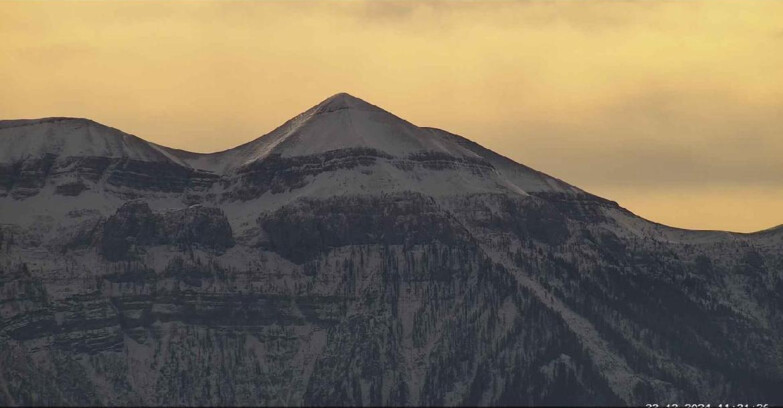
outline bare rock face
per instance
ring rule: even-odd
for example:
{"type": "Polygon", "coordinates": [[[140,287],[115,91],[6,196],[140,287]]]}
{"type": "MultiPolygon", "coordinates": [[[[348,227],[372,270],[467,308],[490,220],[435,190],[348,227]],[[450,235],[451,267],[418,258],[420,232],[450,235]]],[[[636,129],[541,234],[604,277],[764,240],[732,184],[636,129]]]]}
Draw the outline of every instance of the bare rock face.
{"type": "Polygon", "coordinates": [[[298,200],[258,219],[258,223],[268,239],[263,247],[279,254],[297,264],[314,259],[336,247],[378,245],[397,245],[412,246],[435,242],[456,246],[465,246],[471,239],[462,226],[454,220],[430,198],[417,193],[405,193],[378,197],[371,196],[337,197],[324,200],[298,200]]]}
{"type": "Polygon", "coordinates": [[[102,234],[98,237],[100,252],[108,261],[128,260],[137,248],[161,245],[176,245],[189,248],[195,246],[220,252],[224,251],[234,245],[232,230],[224,214],[220,209],[197,206],[161,214],[154,213],[145,201],[136,200],[127,202],[102,224],[102,234]]]}
{"type": "Polygon", "coordinates": [[[231,227],[223,211],[219,208],[196,205],[185,209],[174,211],[164,214],[162,236],[167,237],[168,242],[184,247],[198,246],[221,252],[235,245],[231,227]]]}
{"type": "Polygon", "coordinates": [[[132,201],[125,204],[117,210],[116,214],[108,218],[103,226],[103,231],[100,248],[101,254],[109,260],[118,260],[126,258],[130,249],[136,246],[149,246],[163,244],[164,239],[161,233],[160,217],[153,214],[148,204],[140,201],[132,201]]]}
{"type": "Polygon", "coordinates": [[[676,229],[645,221],[611,202],[502,157],[454,134],[414,125],[348,94],[337,94],[259,139],[225,152],[198,154],[162,147],[87,120],[58,118],[0,122],[0,405],[631,405],[738,401],[783,405],[783,230],[779,228],[751,234],[676,229]]]}

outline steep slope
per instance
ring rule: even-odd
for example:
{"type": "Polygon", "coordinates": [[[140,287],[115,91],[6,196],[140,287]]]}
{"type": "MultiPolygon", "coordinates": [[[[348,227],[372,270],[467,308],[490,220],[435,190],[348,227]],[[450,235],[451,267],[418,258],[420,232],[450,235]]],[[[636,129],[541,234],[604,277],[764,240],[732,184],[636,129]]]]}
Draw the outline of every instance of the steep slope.
{"type": "Polygon", "coordinates": [[[345,93],[331,97],[287,122],[270,133],[246,144],[223,152],[200,155],[174,150],[168,150],[190,166],[226,175],[239,185],[228,191],[232,198],[246,200],[263,195],[268,187],[277,192],[289,191],[311,185],[308,195],[319,194],[331,195],[336,191],[351,193],[385,192],[413,190],[435,195],[469,191],[482,192],[509,190],[522,194],[532,191],[567,192],[581,192],[572,186],[478,148],[446,132],[416,126],[384,110],[345,93]],[[341,184],[335,185],[336,178],[341,184]]]}
{"type": "Polygon", "coordinates": [[[181,194],[187,190],[204,190],[214,182],[215,176],[192,169],[166,149],[115,129],[85,119],[63,118],[48,118],[44,119],[0,121],[0,198],[0,221],[31,221],[36,214],[63,217],[68,211],[98,208],[103,212],[113,211],[125,200],[141,196],[159,195],[169,197],[173,194],[181,194]],[[24,205],[17,205],[17,200],[24,200],[24,205]]]}
{"type": "Polygon", "coordinates": [[[225,152],[198,154],[161,147],[91,122],[5,121],[0,127],[7,187],[0,201],[0,403],[4,405],[263,405],[623,405],[745,402],[783,405],[783,234],[779,228],[752,234],[681,230],[647,222],[611,202],[512,161],[463,138],[438,129],[420,128],[347,94],[336,94],[261,138],[225,152]],[[83,182],[87,189],[65,195],[57,190],[68,176],[83,182]]]}
{"type": "Polygon", "coordinates": [[[182,165],[177,159],[154,145],[136,137],[86,119],[66,118],[47,118],[31,120],[10,120],[0,121],[0,163],[12,163],[27,159],[33,159],[51,155],[61,159],[76,157],[95,157],[120,158],[148,162],[175,162],[182,165]]]}

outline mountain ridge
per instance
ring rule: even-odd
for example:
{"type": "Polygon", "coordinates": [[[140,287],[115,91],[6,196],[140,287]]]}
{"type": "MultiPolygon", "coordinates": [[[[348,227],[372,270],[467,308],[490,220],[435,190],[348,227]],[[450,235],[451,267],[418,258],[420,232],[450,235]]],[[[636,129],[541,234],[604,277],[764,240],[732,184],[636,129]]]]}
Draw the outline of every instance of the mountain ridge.
{"type": "Polygon", "coordinates": [[[0,193],[19,198],[32,197],[52,185],[68,207],[68,197],[102,191],[113,191],[126,197],[144,195],[136,187],[152,182],[160,192],[188,192],[189,202],[246,200],[271,195],[279,202],[280,193],[287,193],[292,199],[308,190],[317,195],[327,196],[334,193],[420,191],[426,194],[450,195],[470,191],[480,192],[503,191],[523,195],[534,193],[587,194],[576,187],[472,145],[462,138],[444,131],[418,127],[376,106],[342,92],[326,99],[266,134],[231,149],[208,154],[188,152],[159,145],[90,120],[54,118],[6,123],[5,127],[0,126],[0,147],[7,145],[6,151],[14,154],[0,155],[0,170],[0,193]],[[153,171],[146,162],[157,162],[159,168],[153,171]],[[168,175],[164,178],[156,177],[155,173],[168,175]]]}
{"type": "MultiPolygon", "coordinates": [[[[247,166],[272,154],[283,155],[287,152],[276,153],[281,144],[285,145],[289,138],[298,136],[297,132],[316,116],[332,114],[345,110],[372,112],[391,117],[408,127],[420,130],[419,139],[445,139],[465,149],[457,151],[458,155],[468,154],[483,159],[491,158],[489,162],[506,176],[519,179],[511,185],[533,186],[532,191],[553,189],[560,191],[590,194],[577,187],[490,150],[469,139],[441,129],[432,127],[419,127],[377,106],[344,92],[340,92],[325,99],[312,107],[290,119],[268,133],[234,147],[210,153],[191,152],[183,149],[161,145],[87,118],[67,117],[49,117],[34,119],[20,119],[0,120],[0,151],[7,152],[0,155],[0,164],[19,161],[25,154],[8,155],[13,149],[3,145],[4,140],[8,145],[9,136],[2,131],[16,128],[55,124],[74,124],[96,128],[104,132],[106,137],[117,137],[126,138],[143,147],[150,147],[144,152],[131,152],[127,157],[122,155],[126,152],[120,148],[120,154],[112,153],[110,157],[140,158],[147,161],[168,161],[201,172],[210,172],[218,175],[234,172],[240,167],[247,166]]],[[[646,221],[668,228],[696,232],[725,232],[733,234],[748,235],[775,232],[779,225],[757,231],[747,232],[690,229],[675,227],[647,220],[646,221]]],[[[310,153],[322,153],[353,147],[349,144],[337,144],[332,150],[327,143],[325,148],[306,151],[299,155],[310,153]]],[[[358,139],[355,147],[374,147],[358,139]]],[[[59,153],[55,151],[38,151],[38,155],[59,153]]],[[[618,205],[615,201],[589,194],[596,197],[618,205]]],[[[313,126],[321,130],[323,124],[317,123],[313,126]]],[[[519,191],[527,192],[523,186],[519,191]]],[[[421,149],[422,153],[432,150],[421,149]]],[[[49,129],[50,135],[55,133],[49,129]]],[[[309,140],[298,144],[306,144],[309,140]]]]}
{"type": "Polygon", "coordinates": [[[618,205],[518,163],[444,130],[417,127],[358,99],[338,94],[297,116],[266,135],[223,153],[203,156],[180,153],[89,121],[44,121],[31,126],[0,127],[0,148],[9,161],[0,161],[0,405],[477,405],[638,406],[651,403],[742,401],[783,404],[783,238],[776,230],[752,234],[681,230],[646,221],[618,205]]]}

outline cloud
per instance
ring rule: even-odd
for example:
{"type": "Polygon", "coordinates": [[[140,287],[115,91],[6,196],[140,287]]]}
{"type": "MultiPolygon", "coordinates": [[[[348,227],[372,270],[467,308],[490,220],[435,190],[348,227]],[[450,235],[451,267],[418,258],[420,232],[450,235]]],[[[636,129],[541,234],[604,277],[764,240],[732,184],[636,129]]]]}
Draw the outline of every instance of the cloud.
{"type": "Polygon", "coordinates": [[[695,93],[641,89],[635,94],[620,98],[573,120],[541,121],[527,125],[522,132],[516,131],[518,137],[499,138],[518,145],[513,151],[521,152],[518,158],[523,161],[532,161],[577,184],[628,185],[650,186],[661,185],[702,185],[706,184],[783,186],[783,163],[779,158],[783,148],[783,140],[779,137],[783,132],[783,103],[747,103],[739,96],[723,92],[695,93]],[[561,159],[554,163],[546,163],[554,155],[561,159]]]}
{"type": "Polygon", "coordinates": [[[373,20],[373,22],[379,21],[384,22],[397,22],[411,17],[416,9],[420,7],[426,7],[427,4],[408,2],[382,1],[370,1],[362,3],[363,8],[361,12],[356,14],[362,16],[359,18],[373,20]]]}

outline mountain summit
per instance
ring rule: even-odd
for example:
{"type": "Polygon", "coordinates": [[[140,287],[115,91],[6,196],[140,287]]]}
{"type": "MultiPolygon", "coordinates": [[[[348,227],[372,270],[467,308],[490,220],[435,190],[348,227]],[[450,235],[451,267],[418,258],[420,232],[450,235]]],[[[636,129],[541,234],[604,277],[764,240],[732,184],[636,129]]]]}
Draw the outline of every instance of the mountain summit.
{"type": "Polygon", "coordinates": [[[334,95],[326,99],[314,107],[318,113],[328,112],[343,109],[350,109],[370,111],[378,111],[383,110],[359,98],[353,96],[347,93],[342,92],[334,95]]]}
{"type": "Polygon", "coordinates": [[[443,146],[439,136],[425,129],[420,128],[384,110],[345,93],[341,93],[327,99],[293,118],[268,134],[239,147],[210,156],[201,156],[199,162],[192,162],[196,166],[204,162],[217,163],[223,161],[232,163],[212,168],[230,170],[263,159],[269,155],[278,155],[282,157],[310,156],[338,150],[355,148],[368,149],[398,157],[402,157],[417,152],[436,151],[459,156],[476,156],[470,152],[457,146],[450,146],[452,151],[447,150],[449,146],[443,146]]]}
{"type": "Polygon", "coordinates": [[[348,94],[336,94],[259,138],[221,153],[201,154],[166,148],[85,119],[52,118],[0,122],[0,405],[629,405],[729,401],[783,404],[783,228],[751,234],[680,230],[647,221],[616,205],[443,130],[420,127],[348,94]]]}
{"type": "MultiPolygon", "coordinates": [[[[479,156],[455,142],[449,134],[432,129],[420,128],[378,107],[346,93],[340,93],[330,97],[288,121],[268,134],[239,147],[211,155],[202,155],[189,162],[196,167],[200,166],[215,170],[227,171],[261,160],[270,155],[284,157],[301,157],[348,149],[363,149],[400,158],[419,153],[437,153],[457,158],[462,157],[478,158],[479,156]]],[[[182,158],[187,161],[192,154],[182,158]]]]}
{"type": "Polygon", "coordinates": [[[201,154],[163,147],[85,119],[56,118],[22,121],[0,121],[0,162],[11,168],[17,167],[37,175],[29,180],[20,174],[6,173],[7,183],[0,187],[0,193],[17,197],[35,196],[42,187],[54,188],[54,192],[66,192],[68,196],[93,193],[103,195],[104,187],[92,185],[109,182],[111,189],[155,184],[159,190],[181,192],[194,185],[219,189],[222,198],[247,200],[266,193],[270,182],[277,190],[293,191],[292,186],[309,186],[310,193],[316,195],[361,192],[420,191],[429,194],[453,194],[459,192],[511,191],[523,195],[537,192],[584,193],[575,187],[509,160],[456,135],[438,129],[418,127],[384,110],[345,93],[332,96],[293,118],[271,132],[245,144],[222,152],[201,154]],[[219,178],[226,180],[219,186],[213,183],[219,178]],[[155,166],[141,163],[155,162],[155,166]]]}

